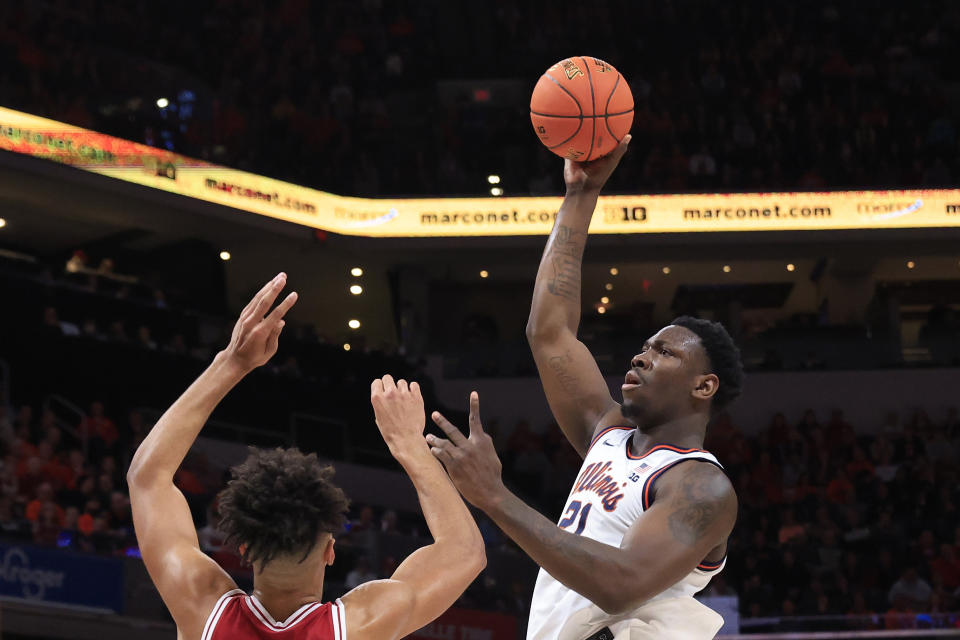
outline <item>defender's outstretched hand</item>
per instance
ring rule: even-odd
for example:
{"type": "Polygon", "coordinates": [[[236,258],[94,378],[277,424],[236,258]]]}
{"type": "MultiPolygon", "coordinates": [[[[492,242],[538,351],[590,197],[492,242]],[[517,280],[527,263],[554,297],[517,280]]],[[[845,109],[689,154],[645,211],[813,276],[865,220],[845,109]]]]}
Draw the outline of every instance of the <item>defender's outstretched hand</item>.
{"type": "Polygon", "coordinates": [[[391,375],[386,375],[382,378],[375,379],[371,385],[371,400],[374,410],[378,427],[391,452],[396,453],[396,447],[408,446],[412,444],[422,446],[422,436],[425,425],[425,413],[423,399],[417,382],[408,383],[402,379],[395,383],[391,375]]]}
{"type": "Polygon", "coordinates": [[[267,313],[286,284],[286,274],[281,272],[255,295],[243,310],[233,330],[230,342],[224,352],[231,361],[246,371],[250,371],[266,363],[277,352],[279,336],[285,324],[284,316],[297,301],[298,296],[297,292],[291,292],[268,316],[267,313]]]}
{"type": "Polygon", "coordinates": [[[470,394],[470,409],[469,418],[470,436],[465,438],[458,428],[438,412],[432,413],[432,419],[447,436],[449,440],[430,435],[425,438],[431,447],[431,451],[444,465],[454,484],[467,501],[482,509],[494,503],[502,496],[505,489],[501,476],[502,466],[492,442],[492,438],[483,431],[479,413],[479,397],[475,391],[470,394]]]}
{"type": "Polygon", "coordinates": [[[583,191],[592,191],[599,192],[612,174],[626,152],[632,136],[627,134],[613,151],[605,156],[589,162],[578,162],[565,158],[564,173],[564,178],[568,194],[583,191]]]}

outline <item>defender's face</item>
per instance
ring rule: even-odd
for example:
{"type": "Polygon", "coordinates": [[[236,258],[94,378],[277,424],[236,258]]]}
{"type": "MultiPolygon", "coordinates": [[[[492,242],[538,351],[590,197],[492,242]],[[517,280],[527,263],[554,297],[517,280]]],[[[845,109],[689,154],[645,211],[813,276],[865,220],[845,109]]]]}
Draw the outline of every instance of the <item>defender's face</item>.
{"type": "Polygon", "coordinates": [[[697,335],[684,327],[668,325],[647,340],[638,353],[632,359],[621,388],[623,396],[623,414],[628,417],[665,420],[682,411],[689,404],[690,394],[696,386],[696,378],[707,371],[706,354],[697,335]]]}

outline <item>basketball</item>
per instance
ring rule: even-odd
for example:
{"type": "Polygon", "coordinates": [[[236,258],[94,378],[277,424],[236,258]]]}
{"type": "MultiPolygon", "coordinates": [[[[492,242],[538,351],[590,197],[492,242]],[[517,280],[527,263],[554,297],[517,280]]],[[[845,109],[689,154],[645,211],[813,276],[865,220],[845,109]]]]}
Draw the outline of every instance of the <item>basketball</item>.
{"type": "Polygon", "coordinates": [[[535,131],[541,142],[556,155],[580,162],[591,161],[610,153],[630,130],[632,124],[634,103],[627,81],[612,65],[597,58],[586,56],[578,56],[564,59],[550,67],[540,78],[533,91],[530,106],[530,116],[535,131]]]}

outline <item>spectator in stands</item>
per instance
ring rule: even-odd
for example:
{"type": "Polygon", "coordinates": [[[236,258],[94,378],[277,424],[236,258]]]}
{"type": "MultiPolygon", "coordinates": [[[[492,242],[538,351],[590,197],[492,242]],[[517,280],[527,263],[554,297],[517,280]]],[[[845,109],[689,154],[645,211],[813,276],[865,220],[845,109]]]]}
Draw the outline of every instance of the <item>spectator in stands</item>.
{"type": "Polygon", "coordinates": [[[18,490],[21,495],[31,496],[36,494],[38,487],[45,483],[50,483],[53,479],[44,473],[45,465],[44,461],[36,455],[30,457],[22,460],[18,463],[16,472],[17,478],[18,490]]]}
{"type": "Polygon", "coordinates": [[[806,533],[806,527],[795,521],[795,511],[791,508],[781,510],[781,525],[778,534],[778,544],[785,545],[791,542],[795,538],[802,536],[806,533]]]}
{"type": "Polygon", "coordinates": [[[108,452],[112,451],[119,437],[117,428],[113,421],[105,415],[104,404],[98,400],[91,403],[89,413],[80,423],[78,430],[82,437],[87,438],[90,446],[91,458],[97,461],[108,452]]]}
{"type": "MultiPolygon", "coordinates": [[[[345,581],[345,586],[348,590],[352,589],[361,584],[372,581],[377,579],[377,575],[373,573],[370,567],[370,561],[366,555],[359,557],[353,569],[347,575],[345,581]]],[[[389,572],[384,575],[392,575],[389,572]]]]}
{"type": "Polygon", "coordinates": [[[0,401],[0,455],[5,455],[11,449],[15,435],[12,423],[9,416],[9,407],[4,403],[0,401]]]}
{"type": "Polygon", "coordinates": [[[925,611],[929,607],[932,590],[929,584],[918,575],[916,568],[910,566],[905,569],[899,580],[893,584],[888,593],[888,600],[894,607],[903,606],[907,607],[914,611],[925,611]]]}
{"type": "Polygon", "coordinates": [[[110,507],[106,515],[107,520],[106,525],[107,528],[121,546],[127,546],[130,544],[135,544],[134,530],[130,507],[130,500],[126,493],[118,491],[114,491],[111,495],[110,507]]]}
{"type": "Polygon", "coordinates": [[[33,532],[32,523],[25,518],[22,513],[22,506],[17,503],[8,495],[0,495],[0,535],[4,539],[16,542],[20,542],[32,540],[33,536],[33,532]]]}
{"type": "Polygon", "coordinates": [[[27,504],[25,516],[30,522],[37,522],[43,512],[51,507],[57,519],[58,526],[62,525],[64,514],[63,509],[54,501],[54,492],[53,488],[49,482],[44,482],[37,487],[36,492],[36,497],[27,504]]]}
{"type": "Polygon", "coordinates": [[[16,472],[17,460],[11,453],[3,458],[2,467],[0,467],[0,497],[13,498],[20,494],[19,489],[19,480],[16,472]]]}
{"type": "Polygon", "coordinates": [[[206,524],[197,531],[199,542],[202,550],[209,554],[217,553],[224,549],[225,541],[225,534],[219,528],[220,515],[217,506],[217,501],[216,499],[208,505],[206,512],[206,524]]]}
{"type": "Polygon", "coordinates": [[[145,325],[140,325],[137,330],[137,341],[139,346],[151,350],[157,350],[157,343],[152,339],[150,328],[145,325]]]}
{"type": "Polygon", "coordinates": [[[952,545],[948,543],[942,543],[939,548],[939,552],[937,556],[930,561],[930,571],[935,580],[938,580],[948,592],[953,592],[960,588],[960,560],[958,557],[957,549],[952,545]]]}
{"type": "Polygon", "coordinates": [[[387,509],[381,517],[380,528],[381,533],[392,534],[396,534],[400,533],[397,525],[398,517],[396,511],[392,509],[387,509]]]}
{"type": "Polygon", "coordinates": [[[43,312],[43,323],[42,325],[43,337],[47,339],[53,339],[61,337],[65,334],[58,316],[57,308],[48,305],[43,312]]]}
{"type": "Polygon", "coordinates": [[[359,518],[355,521],[351,521],[350,528],[351,532],[371,531],[376,529],[375,522],[375,516],[373,508],[368,505],[364,505],[360,510],[359,518]]]}
{"type": "Polygon", "coordinates": [[[854,485],[850,481],[846,473],[843,469],[839,469],[829,483],[826,489],[825,496],[828,501],[837,505],[849,505],[853,503],[856,497],[854,485]]]}
{"type": "Polygon", "coordinates": [[[78,540],[80,535],[78,522],[80,515],[79,509],[73,505],[65,509],[64,519],[64,523],[57,537],[57,546],[61,548],[78,549],[78,540]]]}
{"type": "Polygon", "coordinates": [[[51,502],[45,502],[38,511],[37,516],[33,521],[33,543],[39,546],[56,546],[58,537],[63,525],[63,517],[62,510],[58,511],[59,507],[51,502]]]}

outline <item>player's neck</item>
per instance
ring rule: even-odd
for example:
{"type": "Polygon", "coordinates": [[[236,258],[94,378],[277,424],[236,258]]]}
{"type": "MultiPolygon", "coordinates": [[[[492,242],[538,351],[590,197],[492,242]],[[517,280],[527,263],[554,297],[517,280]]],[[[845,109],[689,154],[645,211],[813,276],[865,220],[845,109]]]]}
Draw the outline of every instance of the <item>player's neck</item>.
{"type": "Polygon", "coordinates": [[[324,575],[324,569],[317,571],[303,571],[298,574],[293,572],[268,572],[255,574],[253,594],[276,621],[281,622],[294,612],[304,605],[321,601],[323,589],[324,575]]]}
{"type": "Polygon", "coordinates": [[[631,453],[636,456],[641,456],[655,446],[664,444],[686,449],[702,449],[705,437],[706,425],[701,415],[693,414],[649,427],[639,426],[633,434],[631,444],[631,453]]]}

